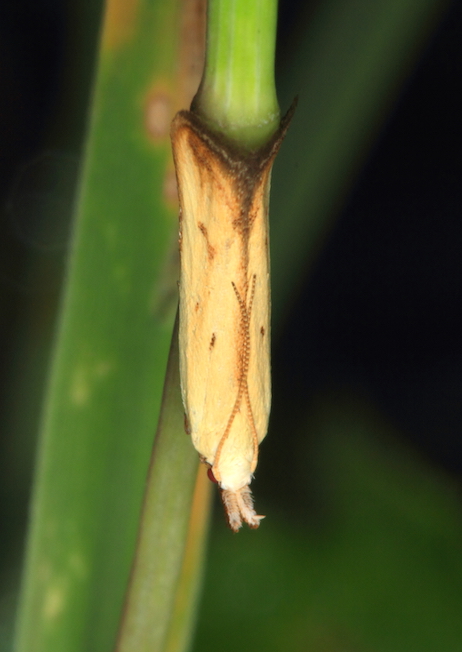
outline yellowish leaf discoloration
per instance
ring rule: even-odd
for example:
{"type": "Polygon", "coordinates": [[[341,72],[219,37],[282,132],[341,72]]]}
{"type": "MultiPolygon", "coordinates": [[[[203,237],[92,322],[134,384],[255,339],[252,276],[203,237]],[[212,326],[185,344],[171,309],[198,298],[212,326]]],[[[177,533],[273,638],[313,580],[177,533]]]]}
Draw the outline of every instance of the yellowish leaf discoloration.
{"type": "Polygon", "coordinates": [[[114,50],[122,46],[135,36],[136,32],[136,21],[138,14],[139,4],[139,0],[106,0],[106,4],[102,42],[103,50],[114,50]]]}

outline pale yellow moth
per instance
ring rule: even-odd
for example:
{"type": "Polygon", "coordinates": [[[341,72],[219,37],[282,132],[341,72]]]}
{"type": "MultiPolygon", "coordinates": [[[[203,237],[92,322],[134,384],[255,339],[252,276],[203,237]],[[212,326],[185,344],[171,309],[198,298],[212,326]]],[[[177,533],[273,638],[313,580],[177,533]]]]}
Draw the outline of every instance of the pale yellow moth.
{"type": "Polygon", "coordinates": [[[223,502],[231,530],[238,531],[243,521],[255,529],[263,517],[255,513],[249,485],[257,464],[259,444],[267,433],[271,399],[270,354],[270,281],[268,225],[268,205],[271,168],[276,154],[287,129],[292,112],[284,119],[278,132],[266,146],[252,154],[245,154],[208,130],[197,115],[183,110],[175,116],[171,132],[180,203],[180,314],[179,337],[181,387],[188,428],[194,445],[221,489],[223,502]]]}

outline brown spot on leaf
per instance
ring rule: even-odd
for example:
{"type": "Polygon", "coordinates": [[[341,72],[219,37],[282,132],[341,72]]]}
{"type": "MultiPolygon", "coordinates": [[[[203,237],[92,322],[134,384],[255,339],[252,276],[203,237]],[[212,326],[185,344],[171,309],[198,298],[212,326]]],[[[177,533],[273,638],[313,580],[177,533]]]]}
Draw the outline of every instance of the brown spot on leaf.
{"type": "Polygon", "coordinates": [[[173,116],[172,99],[166,89],[158,89],[153,92],[149,96],[145,110],[145,126],[150,137],[155,140],[162,140],[169,137],[170,124],[173,116]]]}
{"type": "Polygon", "coordinates": [[[181,17],[180,30],[178,41],[180,45],[178,60],[179,85],[181,96],[180,107],[189,106],[199,86],[203,71],[205,56],[206,28],[206,10],[207,4],[206,0],[181,0],[179,13],[181,17]]]}

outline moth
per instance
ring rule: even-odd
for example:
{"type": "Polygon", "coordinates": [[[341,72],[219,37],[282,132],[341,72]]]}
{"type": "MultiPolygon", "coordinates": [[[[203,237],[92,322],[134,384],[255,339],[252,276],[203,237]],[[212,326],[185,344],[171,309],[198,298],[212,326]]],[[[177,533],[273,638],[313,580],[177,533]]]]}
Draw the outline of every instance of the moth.
{"type": "Polygon", "coordinates": [[[264,516],[256,514],[249,485],[257,465],[259,445],[267,433],[271,399],[270,346],[270,281],[268,211],[271,168],[291,118],[293,108],[283,120],[279,129],[269,143],[256,152],[246,153],[209,130],[195,113],[181,110],[173,120],[171,134],[180,205],[179,347],[181,388],[186,420],[193,443],[201,458],[209,467],[209,477],[218,483],[230,528],[237,532],[244,522],[256,529],[264,516]]]}

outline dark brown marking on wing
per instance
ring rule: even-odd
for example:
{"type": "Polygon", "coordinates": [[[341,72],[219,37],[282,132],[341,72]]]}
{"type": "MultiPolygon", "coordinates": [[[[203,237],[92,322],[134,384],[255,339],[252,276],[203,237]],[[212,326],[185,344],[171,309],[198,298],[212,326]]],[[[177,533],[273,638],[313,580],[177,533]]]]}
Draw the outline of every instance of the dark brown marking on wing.
{"type": "MultiPolygon", "coordinates": [[[[259,203],[258,194],[265,185],[274,159],[285,136],[296,106],[296,100],[281,121],[280,126],[266,144],[256,150],[249,151],[223,136],[212,131],[195,112],[195,106],[193,101],[190,111],[180,111],[173,120],[171,130],[174,158],[180,160],[182,138],[186,140],[196,162],[200,185],[210,183],[213,178],[213,184],[223,203],[227,204],[231,214],[236,215],[233,220],[233,227],[241,235],[244,247],[247,248],[249,236],[258,211],[254,203],[256,198],[259,203]],[[228,190],[230,181],[234,189],[231,202],[228,190]],[[227,180],[223,185],[220,180],[221,176],[227,180]],[[217,167],[221,172],[217,175],[217,167]]],[[[244,255],[244,269],[247,269],[248,255],[244,255]]]]}
{"type": "Polygon", "coordinates": [[[209,350],[212,350],[215,345],[216,339],[216,334],[214,333],[212,333],[212,335],[209,346],[209,350]]]}
{"type": "Polygon", "coordinates": [[[246,304],[249,287],[246,283],[244,298],[241,296],[234,282],[231,283],[238,302],[240,310],[240,324],[239,326],[241,334],[240,340],[241,344],[239,354],[239,375],[237,396],[223,435],[220,441],[215,454],[214,467],[218,464],[219,458],[224,445],[230,434],[235,417],[239,410],[243,399],[247,408],[248,415],[252,433],[254,449],[252,464],[256,463],[258,455],[258,438],[250,398],[248,384],[248,376],[250,357],[251,344],[250,331],[250,321],[253,302],[255,293],[256,275],[253,275],[248,308],[246,304]]]}
{"type": "Polygon", "coordinates": [[[198,222],[198,227],[201,232],[203,235],[206,241],[207,249],[207,253],[209,260],[213,260],[214,257],[216,252],[215,248],[211,245],[208,234],[208,231],[206,227],[202,222],[198,222]]]}

